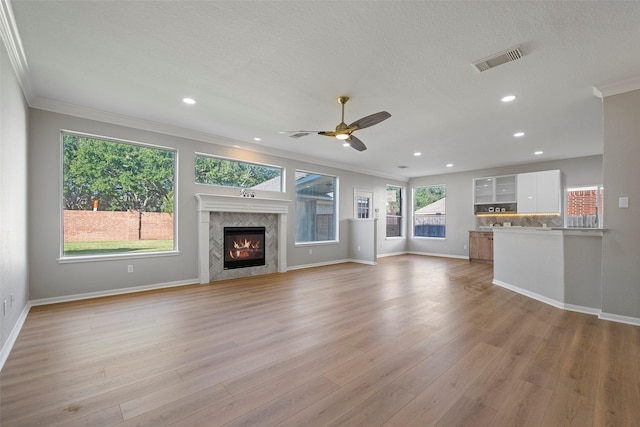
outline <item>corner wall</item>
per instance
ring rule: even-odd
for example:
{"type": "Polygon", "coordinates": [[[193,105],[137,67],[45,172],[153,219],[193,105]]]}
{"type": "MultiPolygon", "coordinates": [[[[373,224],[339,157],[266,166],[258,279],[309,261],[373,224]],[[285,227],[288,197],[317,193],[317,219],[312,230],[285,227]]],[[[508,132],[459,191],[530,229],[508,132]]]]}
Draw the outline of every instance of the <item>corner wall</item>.
{"type": "Polygon", "coordinates": [[[604,232],[602,252],[602,314],[640,319],[640,151],[640,89],[629,92],[603,98],[604,112],[604,154],[603,158],[604,192],[604,227],[608,231],[604,232]],[[629,197],[629,208],[618,208],[619,197],[629,197]]]}
{"type": "Polygon", "coordinates": [[[27,223],[27,132],[28,108],[19,83],[3,44],[0,48],[0,261],[0,370],[4,362],[21,326],[27,311],[29,295],[28,290],[27,223]],[[6,300],[6,313],[3,313],[3,305],[6,300]]]}

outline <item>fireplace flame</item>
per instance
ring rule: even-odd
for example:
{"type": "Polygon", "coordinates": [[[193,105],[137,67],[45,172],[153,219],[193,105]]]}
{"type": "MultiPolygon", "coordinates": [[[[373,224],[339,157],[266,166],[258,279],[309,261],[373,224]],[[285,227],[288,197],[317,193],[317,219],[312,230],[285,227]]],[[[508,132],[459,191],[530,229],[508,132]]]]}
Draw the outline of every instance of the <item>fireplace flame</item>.
{"type": "Polygon", "coordinates": [[[234,241],[233,244],[234,250],[229,250],[229,257],[232,259],[243,259],[252,257],[254,253],[259,250],[261,245],[259,240],[252,240],[244,239],[244,241],[234,241]]]}

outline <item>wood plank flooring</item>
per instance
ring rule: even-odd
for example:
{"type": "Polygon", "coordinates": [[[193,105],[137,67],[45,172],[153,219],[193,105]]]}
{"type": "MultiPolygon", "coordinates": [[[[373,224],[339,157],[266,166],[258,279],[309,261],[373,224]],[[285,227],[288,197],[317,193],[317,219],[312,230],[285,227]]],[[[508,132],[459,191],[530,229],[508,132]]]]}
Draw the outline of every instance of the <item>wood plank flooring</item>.
{"type": "Polygon", "coordinates": [[[407,255],[380,259],[378,265],[343,264],[284,273],[32,308],[0,376],[0,425],[5,426],[384,426],[638,426],[640,422],[640,327],[598,320],[595,316],[563,311],[492,285],[492,266],[460,260],[407,255]]]}

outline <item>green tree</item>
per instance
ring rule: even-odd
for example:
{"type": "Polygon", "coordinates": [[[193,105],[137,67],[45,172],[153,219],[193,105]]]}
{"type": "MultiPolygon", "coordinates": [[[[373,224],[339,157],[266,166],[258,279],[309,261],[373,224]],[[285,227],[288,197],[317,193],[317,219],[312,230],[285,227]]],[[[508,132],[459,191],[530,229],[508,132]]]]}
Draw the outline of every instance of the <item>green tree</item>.
{"type": "Polygon", "coordinates": [[[94,200],[98,200],[100,210],[123,211],[132,209],[141,212],[173,212],[174,180],[174,151],[145,147],[131,144],[108,141],[68,134],[64,134],[63,196],[65,209],[90,210],[94,200]]]}
{"type": "Polygon", "coordinates": [[[419,187],[415,188],[414,193],[414,200],[415,205],[414,210],[420,209],[445,197],[446,197],[445,185],[432,185],[434,186],[419,187]]]}
{"type": "Polygon", "coordinates": [[[196,182],[202,184],[216,185],[243,188],[250,188],[281,175],[281,170],[278,168],[205,156],[196,156],[195,161],[195,174],[196,182]]]}

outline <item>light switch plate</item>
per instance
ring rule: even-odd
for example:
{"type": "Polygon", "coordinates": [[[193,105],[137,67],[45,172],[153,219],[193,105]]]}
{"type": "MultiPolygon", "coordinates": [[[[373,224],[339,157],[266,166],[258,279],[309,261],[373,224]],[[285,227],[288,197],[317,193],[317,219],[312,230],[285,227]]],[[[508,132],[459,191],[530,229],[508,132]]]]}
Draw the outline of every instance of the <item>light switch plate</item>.
{"type": "Polygon", "coordinates": [[[625,197],[627,196],[623,197],[619,197],[619,208],[628,208],[629,206],[629,197],[625,197]]]}

